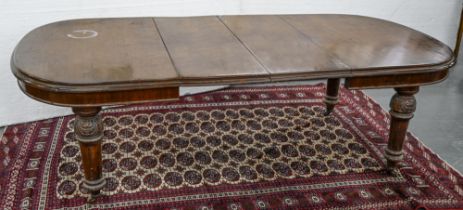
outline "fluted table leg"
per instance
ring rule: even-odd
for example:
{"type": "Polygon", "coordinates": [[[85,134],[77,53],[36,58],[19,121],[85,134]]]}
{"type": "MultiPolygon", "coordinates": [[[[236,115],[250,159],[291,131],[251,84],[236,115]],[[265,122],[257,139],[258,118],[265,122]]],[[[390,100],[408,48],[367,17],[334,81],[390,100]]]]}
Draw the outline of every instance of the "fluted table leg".
{"type": "Polygon", "coordinates": [[[73,111],[76,115],[74,126],[76,138],[79,141],[85,178],[83,186],[90,191],[91,195],[89,201],[93,200],[95,196],[99,195],[100,191],[106,183],[102,175],[102,163],[101,146],[103,134],[103,125],[99,113],[102,107],[74,107],[73,111]]]}
{"type": "Polygon", "coordinates": [[[339,78],[335,78],[333,79],[328,79],[327,84],[327,88],[325,97],[324,102],[326,105],[326,107],[325,116],[329,115],[333,110],[335,106],[338,102],[338,94],[340,82],[340,80],[339,78]]]}
{"type": "Polygon", "coordinates": [[[402,87],[400,88],[395,88],[396,94],[392,98],[390,104],[391,125],[390,126],[388,146],[385,152],[385,156],[387,160],[387,165],[388,169],[392,169],[396,168],[398,163],[403,159],[403,154],[402,149],[410,119],[413,118],[413,114],[416,109],[416,100],[414,96],[418,91],[420,87],[402,87]]]}

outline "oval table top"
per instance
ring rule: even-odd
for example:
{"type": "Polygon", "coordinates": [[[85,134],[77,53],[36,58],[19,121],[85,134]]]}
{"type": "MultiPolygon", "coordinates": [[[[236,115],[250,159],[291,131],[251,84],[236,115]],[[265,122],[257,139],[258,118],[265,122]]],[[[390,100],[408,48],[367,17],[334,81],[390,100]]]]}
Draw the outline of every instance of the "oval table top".
{"type": "Polygon", "coordinates": [[[26,35],[17,46],[13,54],[11,64],[13,72],[21,82],[32,84],[44,89],[66,92],[78,92],[110,90],[127,90],[141,88],[176,87],[186,85],[232,84],[329,78],[343,78],[363,76],[405,74],[440,71],[452,65],[454,61],[454,54],[445,44],[425,34],[399,24],[383,20],[361,16],[325,14],[321,15],[277,15],[178,17],[111,18],[71,20],[53,23],[37,28],[26,35]]]}

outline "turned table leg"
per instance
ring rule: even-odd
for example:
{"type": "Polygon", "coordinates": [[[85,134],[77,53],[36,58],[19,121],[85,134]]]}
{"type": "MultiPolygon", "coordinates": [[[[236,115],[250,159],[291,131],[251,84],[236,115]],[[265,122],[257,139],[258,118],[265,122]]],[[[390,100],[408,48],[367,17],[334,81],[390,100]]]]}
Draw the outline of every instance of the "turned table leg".
{"type": "Polygon", "coordinates": [[[385,156],[387,160],[387,165],[388,169],[392,169],[396,168],[397,164],[401,161],[403,157],[402,148],[407,131],[409,120],[413,118],[413,114],[416,109],[416,100],[414,96],[418,91],[420,87],[403,87],[401,88],[395,88],[397,93],[392,97],[390,104],[391,126],[390,124],[389,139],[387,148],[385,151],[385,156]]]}
{"type": "Polygon", "coordinates": [[[74,107],[73,111],[76,115],[74,126],[76,139],[79,141],[82,159],[82,163],[85,176],[83,186],[91,192],[90,201],[97,195],[98,195],[105,184],[105,181],[102,175],[102,164],[101,145],[103,134],[103,126],[102,121],[98,113],[101,109],[101,107],[74,107]]]}
{"type": "Polygon", "coordinates": [[[338,102],[338,94],[340,82],[340,80],[339,78],[335,78],[333,79],[328,79],[327,86],[326,94],[325,97],[324,102],[326,105],[326,107],[325,116],[329,115],[333,110],[335,106],[338,102]]]}

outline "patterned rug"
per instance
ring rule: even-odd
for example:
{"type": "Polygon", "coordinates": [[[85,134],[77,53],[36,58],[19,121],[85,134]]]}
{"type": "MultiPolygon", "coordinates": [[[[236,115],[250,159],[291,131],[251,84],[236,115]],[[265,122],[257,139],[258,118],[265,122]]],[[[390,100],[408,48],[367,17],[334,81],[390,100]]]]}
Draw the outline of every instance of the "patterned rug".
{"type": "Polygon", "coordinates": [[[405,146],[404,162],[395,176],[386,173],[383,154],[388,133],[389,116],[373,101],[361,92],[342,89],[340,103],[332,115],[327,117],[323,116],[324,108],[322,101],[325,89],[324,85],[306,86],[230,89],[184,97],[178,102],[153,103],[108,109],[102,113],[105,126],[103,149],[103,171],[107,183],[103,190],[104,196],[98,197],[95,203],[86,204],[87,193],[82,187],[83,176],[80,164],[81,159],[78,144],[74,138],[73,128],[74,116],[68,116],[7,127],[1,141],[0,159],[1,209],[232,209],[404,209],[463,208],[463,177],[415,138],[412,134],[408,134],[405,146]]]}

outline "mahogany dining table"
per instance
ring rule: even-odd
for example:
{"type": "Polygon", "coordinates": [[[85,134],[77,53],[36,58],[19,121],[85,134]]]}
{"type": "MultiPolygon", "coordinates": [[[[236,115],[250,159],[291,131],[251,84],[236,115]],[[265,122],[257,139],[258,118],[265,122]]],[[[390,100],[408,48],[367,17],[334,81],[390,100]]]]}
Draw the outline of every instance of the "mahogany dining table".
{"type": "Polygon", "coordinates": [[[102,162],[101,147],[104,128],[99,113],[102,106],[179,99],[179,86],[227,85],[304,80],[327,79],[326,104],[326,114],[330,114],[338,100],[338,91],[341,79],[345,79],[345,87],[349,89],[380,88],[395,88],[396,94],[391,98],[390,108],[391,123],[388,144],[385,154],[388,169],[394,169],[402,159],[402,146],[406,135],[408,124],[416,108],[415,96],[421,86],[440,82],[446,78],[455,60],[453,52],[443,43],[423,33],[393,22],[364,16],[328,14],[310,15],[251,15],[229,16],[112,18],[85,19],[61,21],[38,27],[23,37],[15,49],[11,59],[11,67],[22,91],[33,99],[54,105],[70,107],[76,115],[75,134],[80,146],[85,177],[84,187],[97,196],[105,183],[102,174],[102,162]]]}

